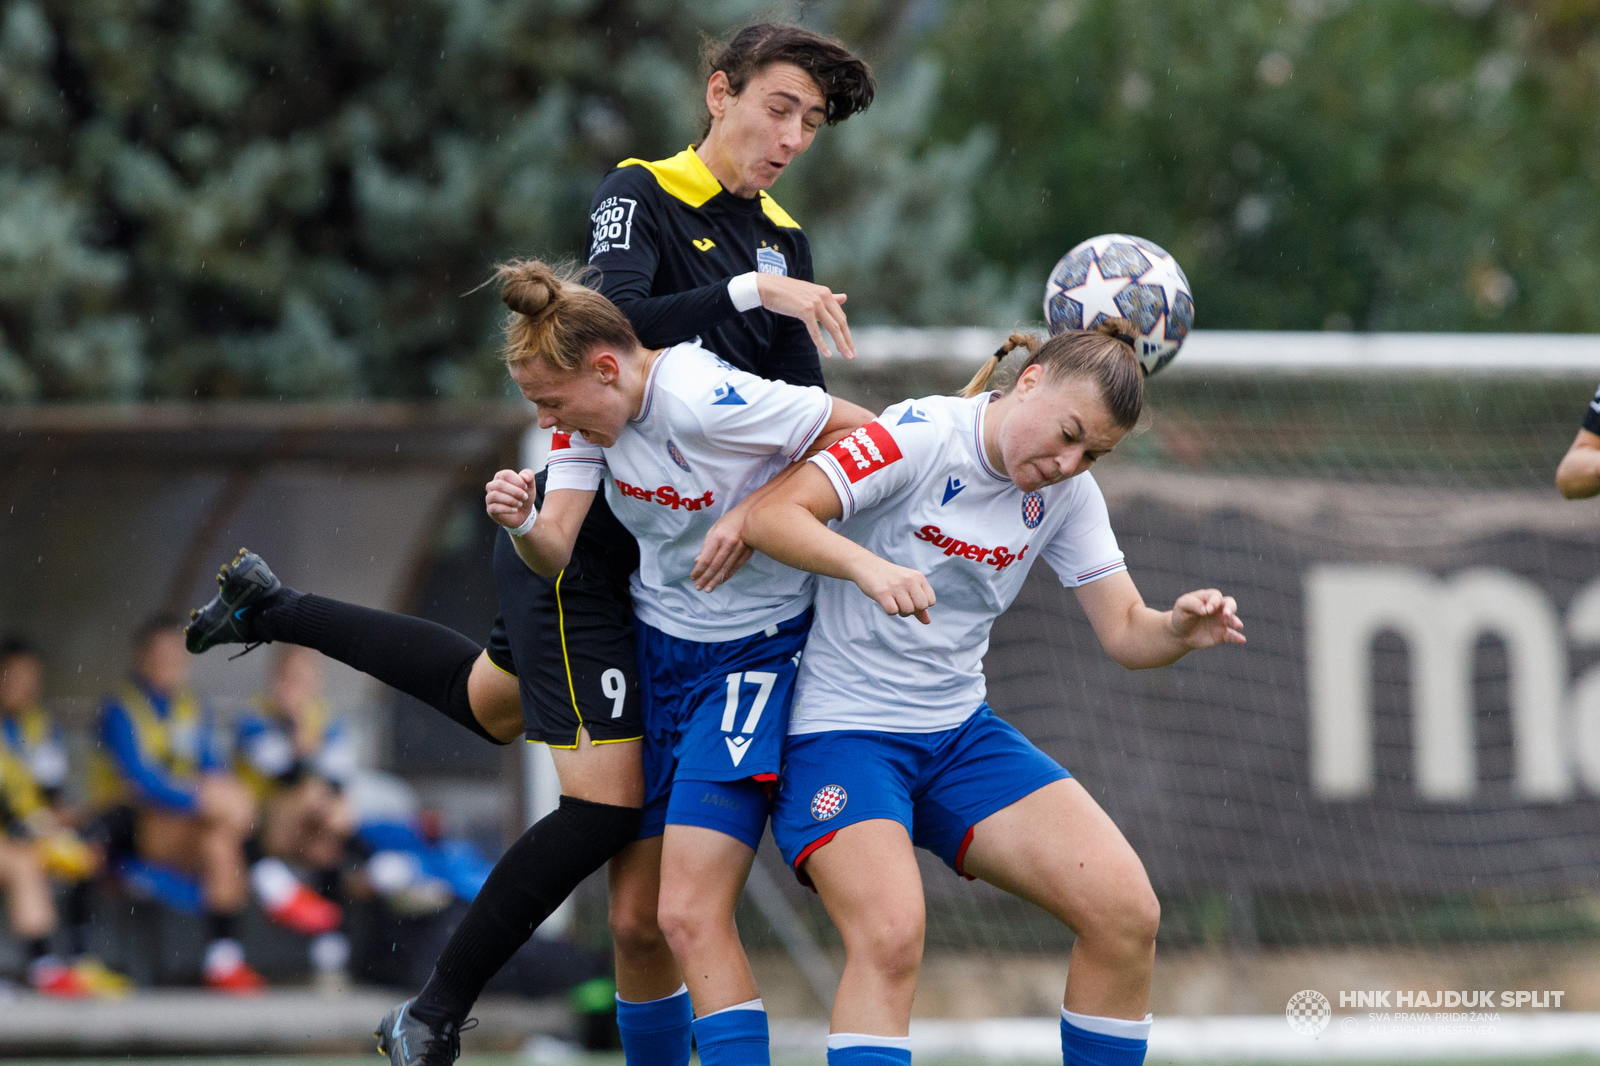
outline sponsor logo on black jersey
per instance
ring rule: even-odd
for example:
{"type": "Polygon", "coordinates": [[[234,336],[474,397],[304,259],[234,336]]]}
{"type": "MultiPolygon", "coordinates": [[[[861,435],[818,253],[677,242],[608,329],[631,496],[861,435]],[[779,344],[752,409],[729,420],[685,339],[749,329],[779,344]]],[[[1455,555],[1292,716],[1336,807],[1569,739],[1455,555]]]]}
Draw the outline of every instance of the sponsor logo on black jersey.
{"type": "Polygon", "coordinates": [[[632,221],[638,202],[630,198],[609,197],[597,206],[591,216],[592,236],[590,259],[615,249],[630,249],[632,221]]]}
{"type": "Polygon", "coordinates": [[[701,239],[692,239],[691,242],[696,249],[702,252],[708,251],[715,246],[715,242],[710,238],[703,238],[701,239]]]}
{"type": "Polygon", "coordinates": [[[787,266],[786,259],[782,252],[775,248],[763,246],[756,249],[757,272],[768,274],[787,276],[787,266]]]}

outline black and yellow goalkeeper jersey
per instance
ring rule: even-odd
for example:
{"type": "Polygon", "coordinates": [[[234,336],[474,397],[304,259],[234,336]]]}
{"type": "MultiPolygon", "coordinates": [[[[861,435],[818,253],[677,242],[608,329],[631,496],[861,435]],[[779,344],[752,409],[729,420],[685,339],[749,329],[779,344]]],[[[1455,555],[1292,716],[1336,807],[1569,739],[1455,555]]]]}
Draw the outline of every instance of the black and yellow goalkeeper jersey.
{"type": "Polygon", "coordinates": [[[800,385],[824,385],[818,353],[801,321],[759,308],[738,312],[726,287],[731,277],[755,271],[813,280],[810,246],[798,224],[764,192],[751,199],[729,194],[690,147],[667,160],[626,159],[602,181],[592,203],[589,261],[603,271],[599,289],[626,314],[645,347],[658,348],[700,337],[701,344],[733,365],[760,376],[800,385]]]}

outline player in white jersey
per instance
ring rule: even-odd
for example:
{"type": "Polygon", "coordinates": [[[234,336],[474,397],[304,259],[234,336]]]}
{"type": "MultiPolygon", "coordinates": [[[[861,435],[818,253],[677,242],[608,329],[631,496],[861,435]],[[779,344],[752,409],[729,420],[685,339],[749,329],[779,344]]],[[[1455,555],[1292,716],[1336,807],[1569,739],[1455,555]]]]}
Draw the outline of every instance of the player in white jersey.
{"type": "Polygon", "coordinates": [[[922,946],[924,904],[913,846],[931,849],[961,875],[985,880],[1048,910],[1077,933],[1062,1010],[1065,1062],[1131,1066],[1143,1061],[1158,905],[1139,858],[1085,789],[986,705],[982,664],[993,620],[1012,603],[1035,559],[1043,559],[1076,594],[1108,654],[1128,669],[1167,665],[1192,649],[1244,641],[1233,600],[1212,589],[1188,593],[1165,613],[1146,608],[1124,565],[1099,488],[1087,470],[1136,423],[1142,404],[1141,374],[1120,318],[1097,330],[1067,332],[1041,344],[1028,337],[1031,359],[1005,394],[986,391],[993,360],[963,396],[904,401],[830,447],[753,508],[744,536],[759,552],[818,574],[817,618],[805,651],[773,824],[776,843],[801,878],[815,885],[844,939],[848,959],[833,1010],[829,1066],[910,1063],[908,1025],[922,946]]]}
{"type": "Polygon", "coordinates": [[[535,262],[502,267],[505,301],[518,313],[508,332],[507,366],[525,396],[538,405],[540,425],[558,430],[548,463],[543,508],[535,512],[532,471],[501,471],[487,487],[486,506],[496,521],[510,529],[519,556],[537,573],[556,578],[565,565],[596,490],[604,483],[609,508],[639,541],[640,566],[631,579],[643,697],[645,802],[641,839],[660,841],[659,923],[684,971],[695,1012],[694,1035],[705,1066],[746,1066],[767,1061],[767,1020],[732,917],[767,820],[771,789],[779,771],[800,655],[811,621],[814,577],[750,553],[737,536],[749,506],[739,506],[782,471],[868,420],[870,412],[830,397],[821,389],[770,381],[736,369],[692,342],[653,352],[640,347],[625,317],[603,297],[535,262]]]}

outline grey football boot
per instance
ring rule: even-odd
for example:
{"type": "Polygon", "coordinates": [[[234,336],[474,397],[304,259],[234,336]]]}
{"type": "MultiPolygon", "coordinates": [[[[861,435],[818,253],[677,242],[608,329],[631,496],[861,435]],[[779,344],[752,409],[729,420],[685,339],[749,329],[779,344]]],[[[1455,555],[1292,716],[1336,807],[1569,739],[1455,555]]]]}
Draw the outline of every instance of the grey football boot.
{"type": "Polygon", "coordinates": [[[220,568],[217,577],[220,592],[203,607],[190,612],[190,621],[184,630],[187,649],[192,653],[199,654],[221,644],[242,643],[247,651],[262,642],[254,634],[248,622],[252,609],[282,589],[282,584],[259,555],[241,548],[237,557],[220,568]]]}
{"type": "MultiPolygon", "coordinates": [[[[405,1001],[387,1013],[374,1034],[377,1038],[379,1052],[387,1056],[392,1066],[452,1066],[460,1054],[460,1029],[451,1022],[437,1030],[413,1016],[410,1009],[415,998],[405,1001]]],[[[463,1028],[472,1028],[476,1023],[472,1019],[463,1028]]]]}

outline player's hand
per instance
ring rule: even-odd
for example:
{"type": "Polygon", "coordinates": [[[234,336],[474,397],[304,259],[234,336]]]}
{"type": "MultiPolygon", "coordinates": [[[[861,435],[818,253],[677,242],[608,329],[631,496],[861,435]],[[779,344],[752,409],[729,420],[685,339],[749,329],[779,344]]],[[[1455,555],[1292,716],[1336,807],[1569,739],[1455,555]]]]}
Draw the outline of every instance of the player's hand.
{"type": "Polygon", "coordinates": [[[742,535],[746,511],[742,503],[720,517],[707,533],[690,575],[698,591],[709,592],[730,578],[747,562],[754,552],[744,543],[742,535]]]}
{"type": "Polygon", "coordinates": [[[1176,601],[1170,615],[1169,628],[1173,635],[1191,649],[1201,649],[1227,643],[1244,644],[1246,639],[1242,632],[1243,624],[1237,614],[1236,600],[1215,589],[1204,589],[1185,594],[1176,601]]]}
{"type": "Polygon", "coordinates": [[[535,472],[529,469],[518,471],[506,469],[498,472],[486,486],[486,511],[497,524],[509,529],[516,529],[524,523],[533,511],[535,491],[535,472]]]}
{"type": "Polygon", "coordinates": [[[831,335],[840,353],[847,359],[856,359],[856,354],[846,318],[841,306],[847,299],[846,294],[836,294],[824,286],[781,275],[761,273],[757,277],[757,288],[765,309],[801,320],[805,325],[821,357],[832,358],[824,340],[823,329],[831,335]]]}
{"type": "Polygon", "coordinates": [[[853,579],[859,588],[888,614],[902,617],[913,616],[924,624],[932,624],[928,610],[936,601],[935,594],[925,576],[919,571],[891,563],[875,556],[853,579]]]}

